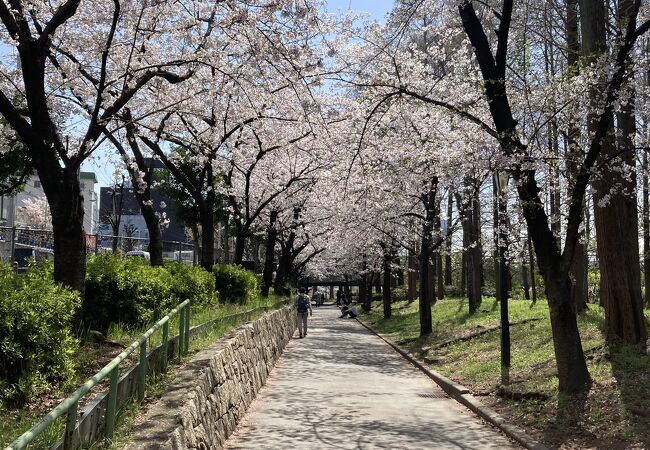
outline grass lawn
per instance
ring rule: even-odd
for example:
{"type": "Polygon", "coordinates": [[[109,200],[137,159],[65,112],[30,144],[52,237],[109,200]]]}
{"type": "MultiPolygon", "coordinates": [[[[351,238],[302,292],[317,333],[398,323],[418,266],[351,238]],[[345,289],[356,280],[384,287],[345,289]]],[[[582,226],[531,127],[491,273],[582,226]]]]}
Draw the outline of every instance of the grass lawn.
{"type": "Polygon", "coordinates": [[[650,357],[638,355],[624,348],[612,352],[605,344],[602,332],[604,317],[600,306],[589,304],[590,310],[579,317],[579,327],[590,373],[594,382],[586,400],[559,399],[548,308],[544,299],[533,306],[530,301],[510,300],[510,324],[529,319],[539,319],[511,326],[512,355],[511,384],[506,390],[500,389],[500,330],[494,330],[473,338],[437,348],[436,344],[475,333],[499,324],[499,304],[487,297],[476,315],[470,317],[465,299],[450,298],[439,301],[432,307],[433,333],[425,338],[419,338],[418,302],[397,301],[393,305],[393,318],[384,321],[380,302],[374,303],[372,311],[361,315],[361,320],[389,339],[406,347],[421,359],[427,357],[437,360],[430,367],[467,387],[484,402],[553,448],[586,448],[611,449],[650,448],[650,357]]]}
{"type": "MultiPolygon", "coordinates": [[[[127,329],[117,324],[109,332],[107,337],[108,343],[84,343],[75,355],[75,375],[74,379],[60,386],[53,387],[19,409],[4,408],[0,403],[0,449],[5,448],[23,433],[39,422],[42,417],[114,358],[142,334],[146,329],[127,329]]],[[[223,317],[263,306],[271,306],[279,302],[279,298],[271,296],[245,305],[221,305],[200,310],[192,310],[191,326],[195,326],[213,319],[223,317]]],[[[130,429],[143,410],[137,402],[133,401],[128,403],[118,415],[116,434],[120,438],[109,445],[96,444],[91,448],[121,448],[128,437],[130,429]]],[[[247,318],[243,316],[236,320],[218,324],[207,331],[191,339],[187,360],[195,353],[211,344],[230,330],[243,323],[247,318]]],[[[146,390],[145,407],[164,394],[166,384],[170,381],[179,362],[171,362],[166,375],[154,374],[148,376],[146,390]]],[[[61,437],[65,426],[65,416],[50,426],[29,449],[47,449],[61,437]]],[[[108,386],[106,378],[80,401],[80,408],[108,386]]],[[[134,351],[120,366],[120,373],[124,372],[138,360],[138,351],[134,351]]],[[[162,329],[151,337],[149,349],[159,345],[162,341],[162,329]]],[[[178,320],[174,318],[170,324],[170,335],[178,334],[178,320]]],[[[255,317],[262,315],[263,311],[255,312],[255,317]]]]}

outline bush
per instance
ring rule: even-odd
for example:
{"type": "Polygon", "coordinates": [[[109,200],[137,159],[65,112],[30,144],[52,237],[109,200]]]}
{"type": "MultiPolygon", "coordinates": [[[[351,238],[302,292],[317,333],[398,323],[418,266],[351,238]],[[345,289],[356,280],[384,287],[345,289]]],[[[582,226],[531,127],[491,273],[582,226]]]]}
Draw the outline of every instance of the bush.
{"type": "Polygon", "coordinates": [[[254,274],[239,266],[230,264],[218,264],[213,267],[213,271],[216,284],[216,288],[219,294],[219,298],[227,302],[243,304],[254,300],[258,295],[258,279],[254,274]]]}
{"type": "Polygon", "coordinates": [[[128,326],[141,326],[150,325],[177,305],[178,300],[174,294],[174,280],[170,272],[162,267],[151,267],[146,260],[138,258],[124,258],[111,254],[103,254],[89,258],[87,267],[86,291],[82,311],[84,326],[106,333],[111,323],[121,323],[128,326]]]}
{"type": "Polygon", "coordinates": [[[0,401],[6,405],[18,406],[47,388],[49,384],[69,380],[73,374],[73,356],[79,345],[71,332],[73,316],[79,303],[78,294],[54,282],[48,274],[41,270],[32,269],[24,276],[15,275],[8,265],[0,263],[0,401]]]}
{"type": "Polygon", "coordinates": [[[215,287],[215,278],[211,273],[199,266],[191,266],[177,262],[165,262],[165,269],[169,271],[173,278],[172,291],[178,303],[188,299],[191,301],[192,306],[208,306],[216,303],[217,297],[215,287]]]}

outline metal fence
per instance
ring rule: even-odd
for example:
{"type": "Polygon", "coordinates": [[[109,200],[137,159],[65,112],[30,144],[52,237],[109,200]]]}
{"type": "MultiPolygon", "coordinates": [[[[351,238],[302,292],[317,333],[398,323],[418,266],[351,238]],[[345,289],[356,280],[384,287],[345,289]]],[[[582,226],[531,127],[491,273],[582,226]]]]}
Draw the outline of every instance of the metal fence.
{"type": "Polygon", "coordinates": [[[235,314],[213,319],[190,328],[190,303],[187,299],[150,328],[139,338],[61,403],[42,418],[40,422],[22,435],[4,450],[23,450],[59,418],[66,418],[66,425],[63,439],[51,448],[69,450],[86,446],[102,438],[112,439],[115,428],[117,410],[131,398],[135,396],[141,403],[145,397],[146,375],[155,372],[166,372],[170,360],[187,355],[191,337],[201,334],[223,323],[236,324],[237,319],[250,320],[255,313],[276,309],[289,305],[285,300],[270,306],[262,306],[235,314]],[[85,408],[80,415],[78,409],[79,401],[104,379],[109,377],[109,390],[85,408]],[[129,355],[139,349],[139,362],[128,370],[120,377],[119,366],[129,355]],[[161,344],[147,352],[152,336],[162,328],[161,344]],[[175,316],[179,316],[178,325],[178,335],[171,337],[168,332],[171,321],[175,316]]]}
{"type": "MultiPolygon", "coordinates": [[[[31,250],[32,257],[39,259],[53,259],[54,240],[52,231],[13,227],[0,227],[0,260],[11,263],[17,261],[16,249],[26,249],[31,250]]],[[[117,236],[97,234],[86,234],[86,246],[88,254],[96,254],[115,250],[122,253],[135,250],[142,250],[146,251],[149,244],[149,238],[133,236],[117,236]]],[[[163,255],[166,259],[175,260],[189,264],[196,264],[197,258],[194,243],[163,240],[163,255]]]]}
{"type": "Polygon", "coordinates": [[[137,378],[137,396],[140,401],[144,400],[147,369],[147,344],[150,338],[158,329],[162,328],[162,353],[160,361],[162,370],[166,371],[168,363],[169,335],[169,323],[172,318],[179,314],[178,353],[179,357],[186,355],[189,347],[190,311],[190,301],[186,300],[150,328],[137,340],[56,407],[43,417],[41,421],[11,444],[6,450],[17,450],[24,449],[55,421],[60,417],[67,416],[63,444],[65,450],[79,447],[78,424],[78,403],[87,393],[104,379],[110,376],[110,383],[104,421],[104,435],[110,439],[113,434],[116,419],[119,369],[120,363],[139,348],[139,360],[137,378]]]}

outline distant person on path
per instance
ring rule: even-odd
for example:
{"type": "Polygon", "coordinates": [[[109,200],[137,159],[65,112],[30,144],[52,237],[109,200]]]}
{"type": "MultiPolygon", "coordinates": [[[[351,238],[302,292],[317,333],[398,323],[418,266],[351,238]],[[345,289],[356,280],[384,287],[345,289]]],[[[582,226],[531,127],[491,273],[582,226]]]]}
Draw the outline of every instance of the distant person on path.
{"type": "Polygon", "coordinates": [[[340,306],[341,304],[342,293],[341,290],[337,290],[336,293],[336,302],[337,306],[340,306]]]}
{"type": "Polygon", "coordinates": [[[353,319],[357,317],[358,315],[357,307],[356,303],[352,303],[351,307],[344,306],[341,311],[342,315],[338,317],[340,318],[344,318],[348,317],[353,319]]]}
{"type": "Polygon", "coordinates": [[[295,305],[297,313],[297,319],[299,334],[300,338],[307,336],[307,314],[312,315],[311,301],[309,297],[306,293],[306,289],[303,287],[301,287],[295,301],[295,305]]]}

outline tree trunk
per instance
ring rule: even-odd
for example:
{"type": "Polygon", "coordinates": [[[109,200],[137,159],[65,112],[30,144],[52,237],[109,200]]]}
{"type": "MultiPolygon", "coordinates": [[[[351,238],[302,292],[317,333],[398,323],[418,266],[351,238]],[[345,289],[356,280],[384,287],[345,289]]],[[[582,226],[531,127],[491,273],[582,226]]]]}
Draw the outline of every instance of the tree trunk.
{"type": "Polygon", "coordinates": [[[499,201],[498,197],[497,176],[495,172],[492,178],[492,208],[493,242],[494,246],[493,255],[493,265],[495,285],[495,297],[497,301],[501,301],[501,278],[499,275],[500,268],[499,247],[498,241],[499,239],[499,218],[498,211],[499,201]]]}
{"type": "Polygon", "coordinates": [[[235,224],[235,250],[233,262],[235,264],[241,264],[243,260],[247,235],[247,230],[244,229],[240,222],[237,221],[235,224]]]}
{"type": "Polygon", "coordinates": [[[446,224],[447,228],[446,235],[446,240],[445,244],[446,248],[445,261],[445,265],[444,284],[448,286],[452,286],[452,242],[453,234],[451,224],[452,224],[453,204],[453,194],[450,189],[447,194],[447,207],[446,224]]]}
{"type": "Polygon", "coordinates": [[[530,298],[530,285],[529,281],[528,270],[525,259],[525,252],[523,248],[522,249],[520,256],[521,271],[522,285],[524,293],[524,298],[528,301],[530,298]]]}
{"type": "Polygon", "coordinates": [[[433,191],[425,196],[430,197],[424,202],[427,206],[426,220],[422,223],[422,230],[420,251],[419,258],[419,276],[420,280],[419,299],[419,309],[420,337],[432,333],[431,304],[433,300],[432,294],[435,295],[431,270],[430,256],[431,254],[431,240],[432,224],[431,219],[432,209],[433,191]]]}
{"type": "MultiPolygon", "coordinates": [[[[84,211],[83,200],[79,182],[79,171],[61,167],[61,172],[56,188],[47,189],[46,193],[52,217],[54,248],[54,280],[79,292],[82,300],[85,292],[86,250],[85,233],[83,226],[84,211]]],[[[75,314],[75,325],[80,325],[80,316],[75,314]]],[[[44,182],[47,176],[43,177],[39,170],[39,178],[44,182]]]]}
{"type": "Polygon", "coordinates": [[[586,386],[591,386],[591,381],[587,369],[575,313],[570,297],[571,283],[568,277],[563,280],[547,280],[547,292],[551,306],[551,323],[553,339],[559,382],[559,391],[566,393],[579,393],[584,391],[586,386]]]}
{"type": "Polygon", "coordinates": [[[199,264],[199,257],[201,249],[200,244],[200,238],[199,227],[197,223],[193,223],[191,226],[192,234],[192,239],[194,248],[193,255],[193,265],[195,266],[199,264]]]}
{"type": "Polygon", "coordinates": [[[407,298],[408,302],[413,302],[417,294],[418,276],[418,258],[413,253],[410,249],[408,252],[408,262],[407,285],[408,283],[407,298]]]}
{"type": "Polygon", "coordinates": [[[365,312],[370,311],[371,307],[370,297],[368,294],[368,284],[367,275],[364,271],[360,278],[359,285],[359,300],[365,312]]]}
{"type": "Polygon", "coordinates": [[[444,277],[443,260],[441,250],[442,243],[441,226],[441,208],[442,204],[440,196],[438,194],[438,190],[436,187],[436,197],[434,205],[435,206],[433,219],[434,225],[434,235],[437,243],[433,256],[435,267],[435,274],[437,290],[437,299],[443,299],[445,295],[444,284],[444,277]]]}
{"type": "MultiPolygon", "coordinates": [[[[588,176],[581,177],[581,183],[572,193],[566,239],[568,254],[563,254],[549,224],[548,218],[539,195],[539,189],[534,171],[516,165],[511,170],[531,238],[534,244],[539,266],[547,287],[556,361],[558,369],[559,389],[562,394],[578,394],[588,390],[591,382],[582,350],[575,312],[570,296],[571,282],[568,275],[579,219],[579,214],[588,176]]],[[[498,36],[499,40],[496,56],[492,52],[486,33],[471,1],[462,1],[458,6],[464,29],[470,41],[482,74],[484,91],[487,98],[492,120],[499,136],[502,153],[506,156],[525,157],[527,149],[518,137],[518,131],[509,100],[505,80],[508,35],[512,17],[513,1],[504,1],[500,17],[498,36]]],[[[617,60],[622,64],[616,76],[620,77],[629,46],[624,46],[617,56],[617,60]]],[[[597,134],[590,145],[590,155],[600,152],[600,134],[597,134]]],[[[619,78],[614,78],[608,89],[608,98],[617,87],[619,78]]],[[[633,30],[629,27],[625,37],[629,39],[633,30]]],[[[602,115],[602,123],[607,125],[607,115],[602,115]]],[[[587,168],[592,160],[586,160],[587,168]]]]}
{"type": "MultiPolygon", "coordinates": [[[[600,161],[609,161],[594,180],[594,216],[601,275],[600,282],[600,296],[605,309],[606,334],[608,341],[638,345],[644,351],[646,347],[647,334],[642,304],[638,241],[638,228],[634,155],[632,137],[635,131],[634,114],[634,95],[622,106],[617,118],[620,130],[617,149],[615,144],[612,125],[602,147],[600,161]],[[612,186],[620,185],[624,191],[609,192],[612,186]],[[626,168],[626,175],[621,174],[620,168],[626,168]]],[[[606,51],[606,6],[602,0],[581,0],[581,19],[583,35],[583,52],[589,61],[606,51]]],[[[618,5],[619,21],[627,16],[632,0],[621,0],[618,5]]],[[[588,119],[589,132],[595,132],[598,127],[598,118],[592,114],[588,119]]],[[[593,105],[598,104],[602,95],[600,90],[593,89],[591,95],[593,105]]]]}
{"type": "Polygon", "coordinates": [[[203,268],[211,272],[214,265],[214,202],[210,202],[210,194],[206,200],[199,203],[199,212],[201,227],[201,256],[200,263],[203,268]]]}
{"type": "Polygon", "coordinates": [[[141,212],[145,221],[149,235],[149,242],[147,250],[150,254],[150,262],[151,266],[163,266],[164,261],[163,257],[162,234],[159,219],[152,206],[147,205],[143,208],[141,204],[141,212]]]}
{"type": "MultiPolygon", "coordinates": [[[[581,238],[576,245],[571,271],[574,282],[571,294],[577,312],[581,313],[587,309],[588,291],[586,247],[583,242],[585,233],[581,233],[581,238]]],[[[572,77],[578,74],[581,50],[578,31],[578,9],[577,0],[566,0],[567,17],[565,30],[567,45],[567,53],[568,75],[572,77]]],[[[580,144],[580,135],[581,131],[578,123],[576,119],[568,124],[566,143],[568,182],[571,188],[580,169],[575,162],[580,160],[584,157],[580,144]]]]}
{"type": "Polygon", "coordinates": [[[125,112],[127,140],[132,151],[136,167],[134,167],[128,154],[120,142],[112,137],[110,137],[125,163],[131,182],[135,196],[146,224],[149,235],[148,251],[150,254],[150,262],[151,266],[162,266],[164,262],[163,260],[162,235],[159,218],[154,209],[151,193],[151,188],[154,181],[154,170],[152,164],[148,165],[141,150],[136,137],[136,130],[135,125],[132,120],[131,112],[127,108],[125,112]],[[142,176],[143,187],[140,181],[142,176]]]}
{"type": "MultiPolygon", "coordinates": [[[[649,178],[650,170],[648,154],[648,139],[650,128],[650,114],[646,113],[644,118],[642,136],[646,143],[646,148],[642,149],[642,224],[643,246],[643,262],[644,288],[644,302],[647,307],[650,307],[650,182],[649,178]]],[[[650,54],[650,39],[646,39],[645,52],[646,55],[650,54]]],[[[645,73],[645,85],[650,87],[650,72],[645,73]]]]}
{"type": "Polygon", "coordinates": [[[225,264],[230,263],[230,217],[227,213],[224,219],[223,245],[223,250],[224,254],[223,261],[225,264]]]}
{"type": "Polygon", "coordinates": [[[531,284],[531,291],[533,304],[535,304],[537,300],[536,274],[535,267],[535,257],[530,236],[528,236],[527,241],[528,252],[531,284]]]}
{"type": "Polygon", "coordinates": [[[468,291],[469,313],[474,314],[478,309],[482,302],[482,294],[481,290],[482,282],[482,260],[481,237],[480,206],[478,195],[477,180],[471,179],[468,184],[471,188],[471,200],[468,210],[469,215],[468,222],[469,229],[468,234],[470,244],[470,248],[468,252],[468,291]]]}
{"type": "Polygon", "coordinates": [[[275,246],[277,235],[277,229],[275,225],[277,220],[278,214],[276,210],[270,211],[269,220],[269,225],[267,229],[267,233],[264,268],[263,271],[261,292],[263,297],[268,297],[270,288],[272,284],[274,265],[275,246]]]}
{"type": "MultiPolygon", "coordinates": [[[[642,174],[643,194],[643,275],[643,285],[645,288],[645,304],[650,307],[650,184],[648,181],[648,151],[644,148],[641,170],[642,174]]],[[[648,134],[647,123],[650,117],[646,117],[644,124],[645,129],[643,135],[647,139],[648,134]]]]}
{"type": "Polygon", "coordinates": [[[392,251],[386,246],[384,246],[383,265],[383,287],[382,291],[384,319],[390,319],[392,314],[391,303],[391,273],[392,251]]]}

